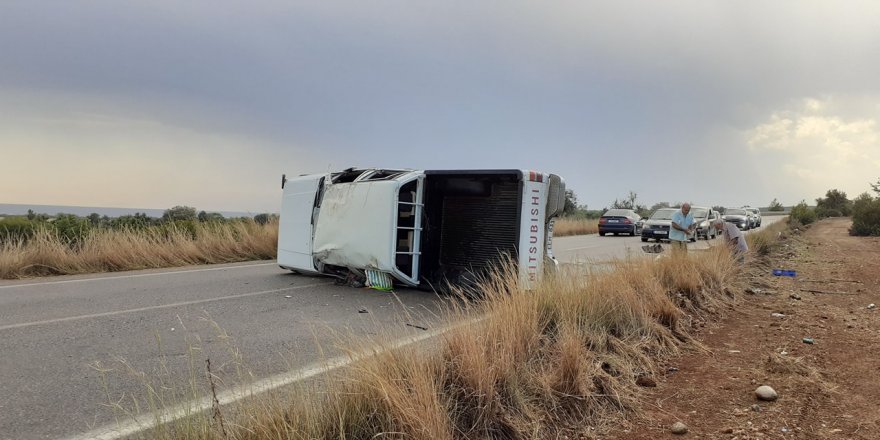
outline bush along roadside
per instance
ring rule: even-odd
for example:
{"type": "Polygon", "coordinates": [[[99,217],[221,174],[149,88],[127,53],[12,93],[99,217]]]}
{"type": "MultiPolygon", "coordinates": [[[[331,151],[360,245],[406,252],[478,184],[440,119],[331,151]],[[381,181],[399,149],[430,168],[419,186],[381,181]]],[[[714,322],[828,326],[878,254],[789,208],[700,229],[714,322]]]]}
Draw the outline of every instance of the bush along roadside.
{"type": "MultiPolygon", "coordinates": [[[[766,258],[784,232],[784,221],[749,236],[752,244],[762,249],[745,268],[735,263],[723,245],[682,257],[676,256],[616,262],[610,270],[598,272],[569,265],[528,291],[519,283],[514,270],[504,270],[481,283],[481,300],[452,300],[446,317],[450,329],[432,343],[392,349],[390,337],[382,344],[387,349],[323,379],[316,390],[295,389],[289,396],[250,400],[238,407],[197,414],[193,419],[165,425],[147,434],[147,438],[212,439],[258,439],[281,438],[371,439],[394,433],[395,438],[431,439],[596,437],[609,422],[619,422],[639,411],[639,385],[651,384],[663,362],[685,350],[703,350],[694,337],[698,329],[736,300],[744,285],[744,269],[766,266],[766,258]],[[218,411],[227,413],[226,424],[219,423],[218,411]]],[[[365,341],[346,344],[354,353],[365,341]]]]}

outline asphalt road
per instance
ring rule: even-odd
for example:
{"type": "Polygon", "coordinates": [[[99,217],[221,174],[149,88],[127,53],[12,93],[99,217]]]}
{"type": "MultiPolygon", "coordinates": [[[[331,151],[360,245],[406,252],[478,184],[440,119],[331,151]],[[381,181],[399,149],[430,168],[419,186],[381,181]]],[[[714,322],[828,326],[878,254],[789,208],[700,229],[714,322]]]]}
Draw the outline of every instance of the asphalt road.
{"type": "MultiPolygon", "coordinates": [[[[190,359],[196,359],[197,377],[203,377],[203,359],[210,358],[215,373],[234,381],[237,365],[244,365],[258,378],[294,369],[336,354],[340,334],[371,335],[387,340],[418,335],[435,327],[437,314],[445,300],[427,292],[405,289],[392,294],[337,285],[327,278],[293,275],[270,262],[248,263],[0,282],[0,440],[58,438],[82,434],[115,421],[107,402],[145,396],[144,386],[133,376],[126,374],[122,362],[153,377],[164,377],[171,381],[186,379],[190,359]],[[232,349],[237,349],[241,360],[238,364],[232,349]],[[109,396],[102,384],[108,381],[109,396]]],[[[614,258],[642,255],[639,237],[591,236],[555,238],[554,253],[563,263],[601,262],[614,258]]],[[[702,240],[691,247],[703,247],[709,244],[702,240]]],[[[765,225],[774,222],[774,217],[764,217],[765,225]]]]}

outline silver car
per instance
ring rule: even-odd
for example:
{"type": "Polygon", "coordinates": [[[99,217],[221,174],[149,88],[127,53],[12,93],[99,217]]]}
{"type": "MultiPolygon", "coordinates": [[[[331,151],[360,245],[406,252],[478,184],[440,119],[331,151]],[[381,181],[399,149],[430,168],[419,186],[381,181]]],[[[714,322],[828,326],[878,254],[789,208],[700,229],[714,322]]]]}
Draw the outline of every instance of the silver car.
{"type": "Polygon", "coordinates": [[[712,224],[713,220],[718,217],[713,217],[712,213],[718,213],[709,208],[701,207],[692,207],[690,212],[694,220],[694,224],[696,225],[696,230],[694,234],[694,241],[700,238],[711,239],[716,238],[716,231],[712,224]]]}
{"type": "Polygon", "coordinates": [[[752,227],[760,227],[762,222],[762,218],[760,213],[760,209],[756,208],[746,207],[741,208],[745,210],[752,215],[749,216],[752,218],[752,227]]]}

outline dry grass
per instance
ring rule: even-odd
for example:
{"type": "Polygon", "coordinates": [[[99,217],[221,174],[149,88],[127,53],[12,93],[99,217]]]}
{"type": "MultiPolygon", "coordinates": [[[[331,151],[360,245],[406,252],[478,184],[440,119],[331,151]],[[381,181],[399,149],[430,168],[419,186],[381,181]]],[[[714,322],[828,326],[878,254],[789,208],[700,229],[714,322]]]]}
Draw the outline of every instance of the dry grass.
{"type": "Polygon", "coordinates": [[[598,219],[586,219],[568,218],[564,217],[556,219],[553,230],[553,235],[557,237],[562,236],[585,235],[598,233],[598,219]]]}
{"type": "Polygon", "coordinates": [[[235,416],[222,430],[216,418],[203,413],[199,422],[188,422],[148,433],[149,438],[200,439],[458,439],[493,439],[578,437],[591,438],[610,420],[636,409],[638,392],[634,382],[639,376],[656,374],[658,362],[687,348],[700,348],[690,337],[694,319],[703,319],[732,299],[725,294],[740,269],[721,246],[697,255],[617,262],[612,270],[592,273],[585,269],[568,269],[526,292],[510,269],[484,282],[482,300],[455,302],[449,311],[448,321],[458,324],[428,347],[412,346],[386,351],[324,379],[315,389],[298,388],[289,395],[271,394],[226,411],[235,416]]]}
{"type": "Polygon", "coordinates": [[[783,219],[758,231],[746,235],[746,239],[751,252],[758,256],[766,256],[771,253],[776,243],[778,243],[779,239],[789,228],[787,221],[783,219]]]}
{"type": "Polygon", "coordinates": [[[39,230],[32,239],[0,243],[0,278],[7,279],[49,275],[89,273],[168,267],[212,263],[222,263],[275,258],[278,232],[277,222],[261,225],[251,221],[236,221],[227,223],[209,224],[197,224],[193,230],[170,228],[150,228],[142,230],[117,230],[95,229],[80,243],[72,244],[45,230],[39,230]]]}

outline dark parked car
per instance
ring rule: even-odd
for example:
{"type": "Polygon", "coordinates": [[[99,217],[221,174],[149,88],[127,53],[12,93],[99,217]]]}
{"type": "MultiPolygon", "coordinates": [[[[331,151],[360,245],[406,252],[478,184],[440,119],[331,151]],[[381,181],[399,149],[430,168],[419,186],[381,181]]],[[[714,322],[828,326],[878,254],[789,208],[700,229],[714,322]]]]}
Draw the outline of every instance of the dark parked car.
{"type": "Polygon", "coordinates": [[[725,213],[722,217],[724,220],[726,222],[735,224],[738,228],[742,230],[746,230],[750,229],[752,225],[749,213],[745,210],[740,208],[725,208],[725,213]]]}
{"type": "Polygon", "coordinates": [[[607,233],[613,233],[617,235],[621,233],[625,233],[634,236],[639,234],[642,229],[641,223],[642,219],[635,211],[628,209],[611,209],[604,213],[599,220],[599,235],[603,236],[607,233]]]}

